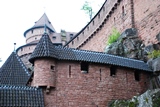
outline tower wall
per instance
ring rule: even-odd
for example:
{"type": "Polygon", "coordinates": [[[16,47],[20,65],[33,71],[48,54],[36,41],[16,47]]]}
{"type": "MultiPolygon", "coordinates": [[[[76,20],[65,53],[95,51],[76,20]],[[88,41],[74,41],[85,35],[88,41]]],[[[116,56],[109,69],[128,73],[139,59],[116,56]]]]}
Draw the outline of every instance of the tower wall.
{"type": "Polygon", "coordinates": [[[40,87],[38,86],[52,87],[56,87],[55,80],[56,82],[56,64],[54,60],[42,58],[43,59],[39,59],[35,60],[34,65],[34,73],[33,82],[33,86],[37,86],[40,87]]]}
{"type": "MultiPolygon", "coordinates": [[[[44,33],[44,28],[37,28],[29,30],[26,34],[26,44],[34,42],[38,42],[44,33]]],[[[50,33],[48,29],[46,29],[46,34],[47,32],[50,36],[52,34],[51,31],[50,33]]]]}

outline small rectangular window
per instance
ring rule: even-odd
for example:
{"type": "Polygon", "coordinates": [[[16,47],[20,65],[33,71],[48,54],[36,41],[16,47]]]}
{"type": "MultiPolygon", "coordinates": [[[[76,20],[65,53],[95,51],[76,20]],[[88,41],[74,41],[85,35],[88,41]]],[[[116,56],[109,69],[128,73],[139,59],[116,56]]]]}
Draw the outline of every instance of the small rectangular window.
{"type": "Polygon", "coordinates": [[[72,45],[74,45],[74,41],[72,41],[72,45]]]}
{"type": "Polygon", "coordinates": [[[134,71],[134,76],[136,81],[140,81],[140,71],[134,71]]]}
{"type": "Polygon", "coordinates": [[[53,65],[51,65],[50,68],[52,71],[55,71],[55,66],[53,65]]]}
{"type": "Polygon", "coordinates": [[[55,40],[56,38],[56,36],[53,36],[52,39],[55,40]]]}
{"type": "Polygon", "coordinates": [[[73,34],[70,34],[70,39],[72,39],[73,38],[73,34]]]}
{"type": "Polygon", "coordinates": [[[116,66],[111,66],[110,69],[110,76],[113,76],[113,78],[116,74],[116,66]]]}
{"type": "Polygon", "coordinates": [[[87,62],[81,62],[81,72],[84,73],[88,73],[89,65],[87,62]]]}

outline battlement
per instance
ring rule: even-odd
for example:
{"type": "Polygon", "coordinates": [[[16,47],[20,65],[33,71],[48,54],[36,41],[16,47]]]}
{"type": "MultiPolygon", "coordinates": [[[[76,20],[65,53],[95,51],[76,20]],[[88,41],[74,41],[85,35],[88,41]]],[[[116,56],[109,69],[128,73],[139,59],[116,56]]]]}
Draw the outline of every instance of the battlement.
{"type": "Polygon", "coordinates": [[[104,4],[102,6],[98,12],[93,18],[81,31],[77,33],[73,39],[68,42],[65,46],[73,48],[79,48],[83,46],[83,44],[84,44],[94,35],[101,30],[101,29],[112,14],[113,12],[117,7],[121,1],[122,0],[106,0],[104,4]]]}

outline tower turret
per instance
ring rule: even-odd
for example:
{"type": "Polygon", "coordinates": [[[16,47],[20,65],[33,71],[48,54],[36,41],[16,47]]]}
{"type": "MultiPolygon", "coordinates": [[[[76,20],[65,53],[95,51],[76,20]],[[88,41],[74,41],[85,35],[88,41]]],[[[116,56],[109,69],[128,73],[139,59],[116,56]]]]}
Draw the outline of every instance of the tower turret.
{"type": "Polygon", "coordinates": [[[48,88],[47,89],[51,87],[55,87],[56,83],[55,85],[56,77],[56,59],[53,59],[54,58],[56,58],[55,55],[56,52],[55,51],[53,46],[54,46],[51,41],[48,34],[46,33],[45,33],[40,40],[35,49],[31,55],[30,59],[29,60],[30,62],[34,64],[34,73],[33,82],[33,86],[44,87],[48,88]],[[52,59],[51,58],[52,56],[52,59]]]}
{"type": "Polygon", "coordinates": [[[56,32],[48,18],[46,14],[44,13],[40,19],[36,22],[35,21],[35,25],[29,29],[24,32],[24,36],[26,37],[26,41],[27,45],[29,43],[37,43],[40,39],[42,36],[44,32],[44,26],[46,26],[46,32],[49,34],[55,33],[56,32]]]}

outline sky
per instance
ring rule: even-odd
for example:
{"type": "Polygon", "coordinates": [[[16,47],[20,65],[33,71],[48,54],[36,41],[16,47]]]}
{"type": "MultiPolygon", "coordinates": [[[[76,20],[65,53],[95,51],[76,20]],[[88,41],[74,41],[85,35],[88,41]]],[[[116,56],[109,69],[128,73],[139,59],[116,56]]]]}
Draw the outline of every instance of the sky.
{"type": "MultiPolygon", "coordinates": [[[[40,18],[44,13],[45,12],[52,24],[56,31],[56,32],[60,32],[61,29],[71,32],[78,32],[89,22],[89,18],[85,13],[85,12],[81,9],[86,0],[6,0],[1,0],[0,3],[0,31],[0,44],[1,42],[0,49],[0,57],[2,61],[1,63],[0,61],[0,66],[4,63],[9,56],[14,50],[14,43],[16,43],[16,49],[20,46],[25,45],[25,39],[23,34],[25,31],[33,26],[35,22],[39,20],[40,18]]],[[[90,2],[94,12],[95,13],[98,11],[105,0],[87,0],[88,1],[90,2]]]]}

